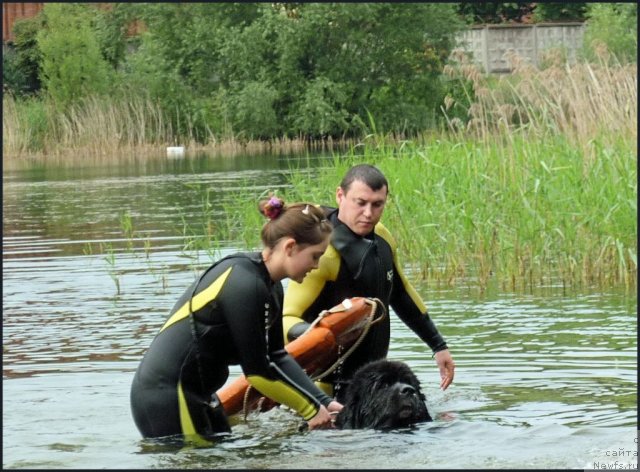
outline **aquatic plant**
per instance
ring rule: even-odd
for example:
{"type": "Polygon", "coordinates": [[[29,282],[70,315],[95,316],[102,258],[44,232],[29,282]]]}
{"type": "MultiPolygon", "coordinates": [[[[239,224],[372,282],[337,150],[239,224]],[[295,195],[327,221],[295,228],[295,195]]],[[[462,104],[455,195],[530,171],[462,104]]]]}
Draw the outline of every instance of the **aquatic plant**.
{"type": "Polygon", "coordinates": [[[114,283],[116,288],[116,295],[121,295],[120,276],[122,275],[120,271],[116,266],[116,259],[115,252],[111,243],[104,243],[100,242],[100,251],[103,255],[103,259],[107,265],[107,271],[114,283]]]}

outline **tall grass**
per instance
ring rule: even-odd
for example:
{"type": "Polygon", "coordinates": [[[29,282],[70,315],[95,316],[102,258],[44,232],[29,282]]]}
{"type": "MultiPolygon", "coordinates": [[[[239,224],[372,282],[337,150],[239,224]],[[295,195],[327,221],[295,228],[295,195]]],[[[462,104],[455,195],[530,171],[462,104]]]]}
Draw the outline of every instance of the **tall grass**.
{"type": "Polygon", "coordinates": [[[583,287],[625,286],[632,289],[637,283],[636,159],[631,144],[622,142],[613,147],[595,142],[596,164],[584,175],[580,150],[560,136],[553,139],[516,139],[508,147],[495,143],[483,145],[474,140],[439,139],[428,144],[407,143],[402,151],[390,152],[367,147],[364,152],[335,159],[334,164],[318,171],[295,171],[291,177],[291,189],[285,193],[287,200],[310,200],[325,204],[334,204],[334,190],[347,169],[355,163],[368,162],[377,165],[389,179],[391,193],[383,220],[397,237],[402,261],[410,265],[424,280],[439,285],[454,285],[471,282],[483,289],[493,282],[499,282],[504,289],[521,290],[544,286],[583,287]]]}
{"type": "Polygon", "coordinates": [[[138,156],[163,154],[167,145],[185,145],[189,153],[204,152],[229,156],[238,154],[283,153],[301,152],[310,149],[319,150],[355,144],[355,141],[343,140],[335,142],[331,139],[313,142],[303,137],[248,141],[232,134],[217,136],[211,133],[205,143],[198,143],[193,136],[179,139],[157,103],[147,97],[136,95],[120,97],[108,97],[90,96],[64,110],[57,109],[54,103],[45,98],[17,99],[6,93],[3,97],[3,155],[5,160],[13,161],[28,157],[52,159],[59,158],[73,161],[75,155],[87,160],[91,158],[111,159],[134,154],[138,156]]]}
{"type": "Polygon", "coordinates": [[[452,119],[448,121],[450,129],[456,137],[473,136],[485,139],[494,139],[499,136],[509,139],[517,133],[540,138],[561,135],[582,150],[585,168],[594,163],[595,151],[592,139],[610,136],[614,139],[637,140],[637,64],[613,65],[605,46],[601,46],[599,64],[585,63],[568,64],[559,51],[548,51],[546,61],[547,67],[538,69],[511,52],[508,57],[513,67],[513,73],[501,76],[498,81],[492,76],[483,75],[460,50],[453,55],[457,59],[445,68],[444,74],[467,85],[465,102],[447,97],[445,113],[452,107],[459,107],[465,110],[469,118],[465,125],[461,120],[452,119]]]}
{"type": "MultiPolygon", "coordinates": [[[[447,285],[471,282],[483,289],[496,282],[506,289],[521,290],[544,286],[579,287],[637,286],[637,92],[635,67],[579,64],[538,70],[524,65],[495,83],[467,64],[465,78],[475,88],[468,91],[470,119],[465,127],[451,119],[450,133],[430,133],[412,141],[393,142],[382,136],[370,136],[348,154],[335,157],[331,164],[318,170],[291,170],[290,188],[281,193],[288,201],[307,200],[334,205],[334,190],[348,168],[355,163],[368,162],[380,166],[390,182],[390,198],[383,220],[397,237],[402,260],[414,269],[414,273],[431,283],[447,285]]],[[[246,224],[245,240],[257,244],[258,227],[252,220],[246,224]]],[[[255,203],[247,203],[244,212],[253,213],[255,203]]]]}
{"type": "Polygon", "coordinates": [[[8,159],[29,156],[53,156],[78,154],[103,156],[116,154],[124,150],[139,152],[166,143],[172,133],[171,127],[164,120],[160,109],[150,100],[137,96],[119,98],[97,97],[88,97],[64,110],[57,109],[54,103],[47,99],[35,98],[17,100],[6,94],[3,98],[3,156],[8,159]]]}

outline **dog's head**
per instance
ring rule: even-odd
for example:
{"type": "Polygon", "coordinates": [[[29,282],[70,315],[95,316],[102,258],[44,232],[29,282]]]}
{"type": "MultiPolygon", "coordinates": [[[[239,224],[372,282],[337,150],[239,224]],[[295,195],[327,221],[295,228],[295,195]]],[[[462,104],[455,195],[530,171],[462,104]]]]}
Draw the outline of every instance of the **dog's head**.
{"type": "Polygon", "coordinates": [[[335,424],[338,428],[351,429],[377,429],[382,430],[399,428],[409,426],[421,422],[432,421],[425,403],[425,397],[421,390],[419,381],[409,367],[405,363],[394,361],[381,360],[369,363],[355,372],[348,386],[344,396],[344,408],[337,416],[335,424]]]}

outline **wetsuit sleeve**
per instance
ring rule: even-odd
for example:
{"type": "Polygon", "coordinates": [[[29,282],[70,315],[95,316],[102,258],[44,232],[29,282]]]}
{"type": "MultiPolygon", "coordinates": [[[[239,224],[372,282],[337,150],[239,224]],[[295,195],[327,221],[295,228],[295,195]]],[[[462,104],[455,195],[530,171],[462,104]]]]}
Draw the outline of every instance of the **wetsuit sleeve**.
{"type": "Polygon", "coordinates": [[[283,320],[284,336],[287,341],[297,338],[308,326],[303,318],[303,314],[312,306],[322,292],[327,282],[336,280],[340,262],[340,257],[336,250],[330,245],[320,259],[318,264],[318,268],[311,271],[304,279],[302,283],[298,283],[292,280],[289,283],[284,297],[283,312],[283,320]]]}
{"type": "Polygon", "coordinates": [[[321,404],[329,405],[331,399],[312,383],[298,364],[284,350],[282,338],[282,323],[280,313],[271,321],[272,327],[267,331],[265,314],[269,309],[268,305],[271,298],[264,283],[254,273],[241,266],[236,266],[228,278],[221,300],[225,300],[223,308],[233,341],[237,349],[241,367],[250,384],[266,396],[295,410],[306,420],[316,415],[321,404]]]}
{"type": "Polygon", "coordinates": [[[393,286],[390,303],[396,313],[405,324],[413,331],[431,348],[434,353],[448,348],[446,342],[439,332],[435,324],[428,314],[427,308],[415,289],[409,282],[403,272],[397,258],[397,246],[394,239],[385,227],[380,225],[377,231],[391,246],[393,255],[394,275],[393,286]]]}

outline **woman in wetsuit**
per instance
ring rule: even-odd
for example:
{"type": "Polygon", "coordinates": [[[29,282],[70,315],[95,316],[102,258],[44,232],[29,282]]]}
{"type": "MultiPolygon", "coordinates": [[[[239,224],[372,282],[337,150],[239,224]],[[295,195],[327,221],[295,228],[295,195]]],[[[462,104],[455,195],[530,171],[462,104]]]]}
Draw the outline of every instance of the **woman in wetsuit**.
{"type": "Polygon", "coordinates": [[[131,389],[131,406],[134,420],[143,437],[159,437],[181,435],[188,440],[211,439],[221,433],[230,433],[230,427],[223,409],[215,393],[228,379],[228,365],[239,364],[249,383],[264,395],[293,409],[307,421],[310,429],[332,427],[330,412],[338,411],[343,407],[316,387],[296,362],[284,349],[282,318],[283,290],[281,280],[287,277],[300,283],[307,273],[316,267],[329,242],[332,227],[321,210],[312,205],[302,204],[285,205],[281,199],[273,197],[260,203],[259,209],[269,219],[262,228],[261,236],[264,248],[261,252],[234,254],[221,259],[208,268],[194,284],[188,288],[172,309],[169,317],[152,342],[136,372],[131,389]]]}

